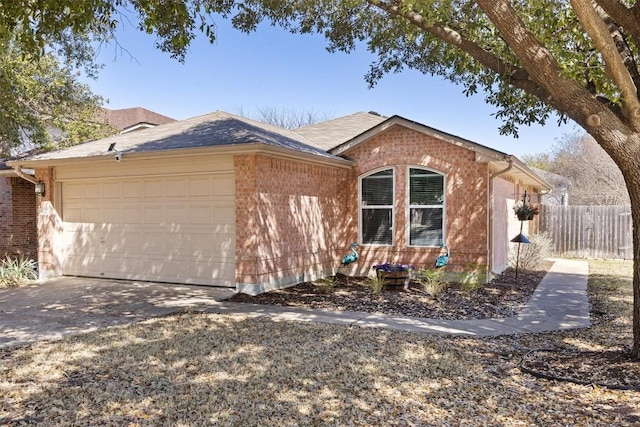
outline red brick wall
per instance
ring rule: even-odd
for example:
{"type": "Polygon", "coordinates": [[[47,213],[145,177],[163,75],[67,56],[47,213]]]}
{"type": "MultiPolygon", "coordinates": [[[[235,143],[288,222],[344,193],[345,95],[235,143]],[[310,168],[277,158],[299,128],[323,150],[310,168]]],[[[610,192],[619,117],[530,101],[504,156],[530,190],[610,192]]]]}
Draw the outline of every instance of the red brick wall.
{"type": "Polygon", "coordinates": [[[15,257],[24,257],[37,260],[36,206],[36,197],[33,184],[18,177],[0,178],[0,257],[10,256],[15,257]]]}
{"type": "Polygon", "coordinates": [[[343,223],[343,210],[339,203],[339,194],[345,185],[347,170],[343,169],[262,155],[235,156],[236,188],[236,251],[237,282],[247,284],[261,284],[267,287],[293,283],[331,272],[339,264],[338,251],[342,249],[343,223]]]}
{"type": "Polygon", "coordinates": [[[37,206],[38,253],[39,273],[41,278],[46,278],[60,276],[62,273],[60,247],[60,241],[62,229],[61,220],[56,211],[53,202],[55,193],[53,168],[36,169],[36,180],[41,181],[45,183],[45,196],[38,197],[37,206]]]}
{"type": "Polygon", "coordinates": [[[356,161],[354,174],[348,185],[349,190],[345,195],[348,208],[347,215],[351,219],[342,242],[343,247],[358,239],[358,178],[380,167],[390,167],[394,169],[395,185],[394,245],[381,247],[369,246],[361,247],[361,257],[350,272],[354,274],[367,274],[373,264],[384,262],[399,262],[412,264],[419,268],[431,268],[440,252],[439,248],[407,247],[406,230],[407,202],[406,194],[408,166],[422,166],[445,175],[446,189],[446,242],[451,251],[450,270],[464,270],[469,263],[487,264],[488,235],[487,222],[488,183],[489,173],[487,164],[477,162],[473,151],[400,126],[394,126],[387,131],[343,153],[356,161]]]}

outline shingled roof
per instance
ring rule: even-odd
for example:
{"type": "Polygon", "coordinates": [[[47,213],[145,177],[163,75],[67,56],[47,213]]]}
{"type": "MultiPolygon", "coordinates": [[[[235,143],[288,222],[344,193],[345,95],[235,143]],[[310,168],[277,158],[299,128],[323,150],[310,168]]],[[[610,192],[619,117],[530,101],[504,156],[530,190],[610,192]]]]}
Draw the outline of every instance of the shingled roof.
{"type": "Polygon", "coordinates": [[[387,118],[376,113],[370,112],[359,112],[350,115],[319,123],[295,129],[295,131],[311,140],[317,145],[323,148],[327,151],[356,137],[364,132],[385,121],[387,118]]]}
{"type": "Polygon", "coordinates": [[[167,116],[151,111],[141,107],[136,107],[132,108],[118,109],[112,110],[103,108],[103,119],[116,128],[125,131],[133,130],[138,127],[149,127],[169,123],[177,121],[176,120],[167,116]]]}
{"type": "Polygon", "coordinates": [[[293,131],[220,111],[147,129],[141,132],[122,133],[108,138],[85,143],[59,151],[45,153],[31,157],[29,161],[57,160],[103,156],[107,154],[107,149],[112,143],[116,144],[115,148],[124,154],[223,146],[230,147],[251,144],[260,144],[323,157],[327,159],[344,160],[325,151],[305,137],[293,131]]]}

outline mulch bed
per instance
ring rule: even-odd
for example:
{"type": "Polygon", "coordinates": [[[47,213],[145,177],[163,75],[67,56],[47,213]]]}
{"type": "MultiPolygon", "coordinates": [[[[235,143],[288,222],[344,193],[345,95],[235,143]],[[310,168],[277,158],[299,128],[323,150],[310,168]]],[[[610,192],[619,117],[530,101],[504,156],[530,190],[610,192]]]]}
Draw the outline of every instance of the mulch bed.
{"type": "Polygon", "coordinates": [[[455,320],[494,318],[503,318],[515,315],[527,301],[550,267],[551,262],[540,271],[520,271],[516,281],[514,269],[509,269],[497,276],[488,284],[477,287],[471,287],[455,283],[447,283],[444,291],[435,297],[426,292],[418,282],[412,282],[407,290],[402,287],[389,286],[376,296],[365,284],[365,278],[346,277],[342,275],[334,277],[335,286],[328,286],[322,282],[306,282],[287,288],[272,291],[255,296],[237,294],[229,300],[236,302],[345,311],[355,311],[427,318],[455,320]]]}

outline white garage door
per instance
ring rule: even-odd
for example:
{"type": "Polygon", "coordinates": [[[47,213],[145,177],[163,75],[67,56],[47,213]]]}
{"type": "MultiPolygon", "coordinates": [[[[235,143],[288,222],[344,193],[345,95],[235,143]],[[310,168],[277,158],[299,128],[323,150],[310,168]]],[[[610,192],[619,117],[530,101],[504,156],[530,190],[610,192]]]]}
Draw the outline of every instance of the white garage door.
{"type": "Polygon", "coordinates": [[[154,177],[85,180],[62,182],[60,187],[63,225],[63,273],[69,275],[198,284],[235,287],[235,185],[233,173],[226,172],[218,174],[158,176],[154,177]]]}

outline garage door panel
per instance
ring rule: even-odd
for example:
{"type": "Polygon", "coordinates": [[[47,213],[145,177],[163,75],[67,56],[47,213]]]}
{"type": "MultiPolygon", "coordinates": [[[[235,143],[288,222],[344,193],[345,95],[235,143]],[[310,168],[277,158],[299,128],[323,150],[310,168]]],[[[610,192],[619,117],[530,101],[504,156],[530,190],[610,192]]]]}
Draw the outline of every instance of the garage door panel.
{"type": "Polygon", "coordinates": [[[71,200],[82,199],[83,197],[84,188],[83,184],[73,183],[69,183],[65,185],[65,196],[67,200],[71,200]]]}
{"type": "Polygon", "coordinates": [[[192,198],[195,197],[212,196],[212,177],[190,177],[189,180],[189,191],[188,196],[192,198]]]}
{"type": "Polygon", "coordinates": [[[122,197],[127,198],[141,198],[143,195],[143,191],[142,182],[138,181],[126,181],[122,183],[122,197]]]}
{"type": "Polygon", "coordinates": [[[63,243],[65,250],[64,273],[101,277],[228,286],[235,286],[235,181],[231,172],[221,175],[155,177],[103,182],[62,183],[63,243]]]}
{"type": "Polygon", "coordinates": [[[144,199],[150,199],[154,198],[159,199],[163,199],[165,195],[165,181],[146,181],[143,183],[144,187],[144,199]]]}
{"type": "Polygon", "coordinates": [[[98,199],[102,199],[103,196],[102,191],[102,183],[97,183],[91,184],[85,183],[83,187],[83,198],[89,200],[98,199]]]}
{"type": "Polygon", "coordinates": [[[228,196],[235,197],[235,177],[232,176],[228,177],[221,177],[218,179],[214,179],[213,184],[213,194],[217,196],[228,196]]]}
{"type": "Polygon", "coordinates": [[[83,211],[82,207],[71,207],[66,210],[65,215],[67,221],[72,222],[79,222],[84,220],[83,211]]]}
{"type": "Polygon", "coordinates": [[[144,207],[144,224],[161,224],[166,222],[165,214],[165,210],[163,206],[151,206],[147,207],[144,207]]]}
{"type": "Polygon", "coordinates": [[[235,221],[235,206],[215,206],[213,212],[214,217],[213,218],[213,222],[217,224],[229,224],[233,221],[235,221]]]}
{"type": "Polygon", "coordinates": [[[170,179],[166,181],[166,185],[165,189],[167,197],[178,197],[182,198],[187,194],[188,188],[188,180],[185,178],[181,179],[170,179]]]}
{"type": "Polygon", "coordinates": [[[110,199],[116,198],[120,198],[122,195],[121,182],[106,182],[102,184],[103,198],[110,199]]]}
{"type": "Polygon", "coordinates": [[[122,218],[121,211],[120,207],[103,207],[102,214],[103,219],[105,223],[113,224],[122,223],[122,218]]]}
{"type": "Polygon", "coordinates": [[[101,257],[81,255],[68,255],[65,260],[65,274],[70,275],[84,275],[88,268],[94,265],[101,264],[103,260],[101,257]]]}

